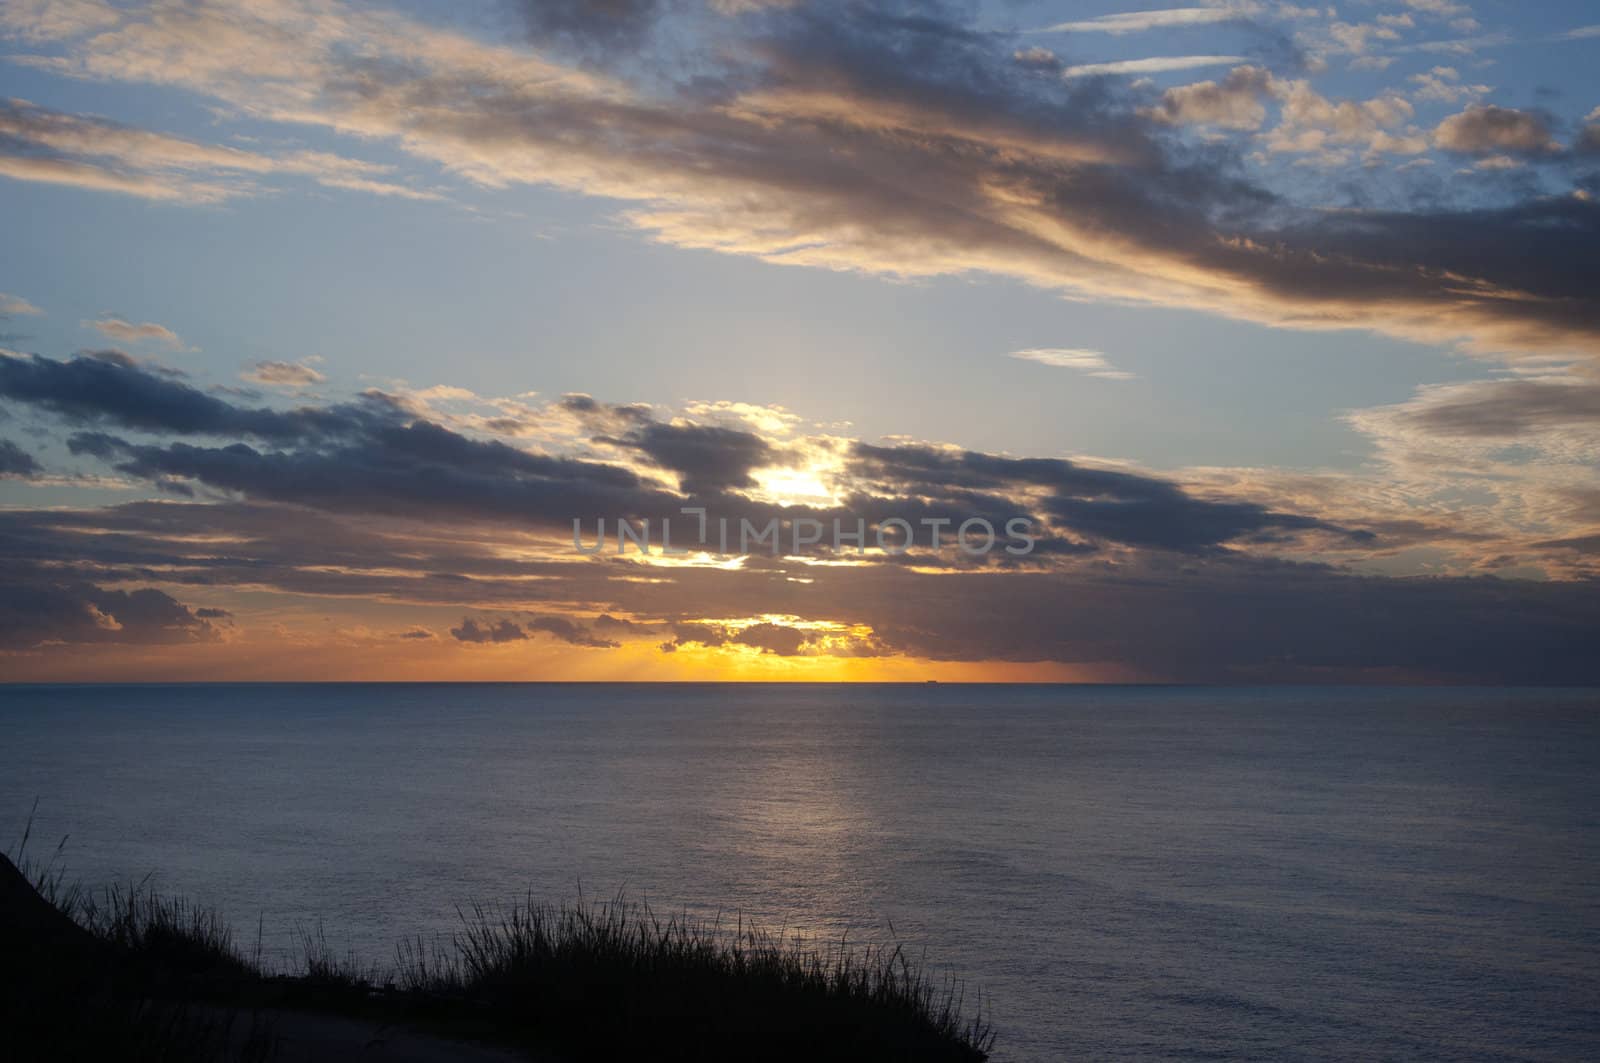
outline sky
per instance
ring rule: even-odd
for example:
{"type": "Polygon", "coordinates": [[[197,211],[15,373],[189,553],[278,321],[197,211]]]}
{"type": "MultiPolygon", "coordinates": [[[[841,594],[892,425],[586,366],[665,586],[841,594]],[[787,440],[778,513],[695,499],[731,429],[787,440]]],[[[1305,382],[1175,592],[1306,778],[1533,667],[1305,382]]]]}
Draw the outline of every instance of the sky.
{"type": "Polygon", "coordinates": [[[1600,17],[1590,4],[1381,0],[1333,5],[796,0],[510,0],[458,6],[281,0],[196,3],[3,0],[0,30],[0,680],[438,679],[1592,683],[1600,680],[1600,95],[1600,17]],[[917,541],[908,553],[793,542],[792,523],[895,519],[1026,521],[1038,540],[1026,555],[917,541]],[[693,527],[685,509],[787,529],[778,552],[580,553],[573,526],[693,527]]]}

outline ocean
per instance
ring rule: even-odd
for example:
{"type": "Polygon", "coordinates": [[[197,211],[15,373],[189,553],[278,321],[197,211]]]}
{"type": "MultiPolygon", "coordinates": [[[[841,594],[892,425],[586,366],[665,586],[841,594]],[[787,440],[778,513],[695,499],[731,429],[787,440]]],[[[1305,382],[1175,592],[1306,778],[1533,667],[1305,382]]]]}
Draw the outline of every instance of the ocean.
{"type": "Polygon", "coordinates": [[[87,886],[143,880],[221,909],[247,946],[287,953],[303,928],[368,962],[390,963],[400,938],[450,934],[460,904],[613,897],[835,941],[895,938],[983,1000],[999,1030],[995,1060],[1600,1060],[1600,692],[1571,690],[890,685],[316,685],[0,686],[0,843],[12,848],[37,797],[31,855],[45,857],[69,834],[59,862],[87,886]]]}

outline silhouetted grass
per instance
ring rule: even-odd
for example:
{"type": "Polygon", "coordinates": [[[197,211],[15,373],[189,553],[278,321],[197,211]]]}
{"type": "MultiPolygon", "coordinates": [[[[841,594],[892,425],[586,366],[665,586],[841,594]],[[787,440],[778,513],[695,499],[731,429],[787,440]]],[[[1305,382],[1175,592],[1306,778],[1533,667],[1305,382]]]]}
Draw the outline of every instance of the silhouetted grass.
{"type": "Polygon", "coordinates": [[[257,977],[258,971],[234,951],[228,931],[213,914],[178,901],[164,900],[141,888],[108,890],[99,902],[65,878],[58,861],[66,839],[44,863],[33,862],[27,853],[32,817],[19,842],[0,867],[0,1050],[8,1058],[22,1060],[83,1061],[121,1060],[179,1063],[225,1060],[253,1061],[267,1059],[271,1040],[255,1014],[206,1004],[257,977]]]}
{"type": "Polygon", "coordinates": [[[463,915],[463,928],[446,947],[402,946],[397,969],[402,989],[421,999],[468,1001],[489,1011],[498,1026],[534,1044],[586,1057],[671,1059],[984,1060],[995,1034],[981,1013],[966,1018],[960,985],[952,981],[935,981],[898,946],[854,948],[843,942],[826,950],[745,927],[724,928],[683,917],[660,918],[647,906],[618,899],[608,904],[522,905],[496,912],[478,906],[463,915]]]}
{"type": "Polygon", "coordinates": [[[470,909],[450,941],[402,943],[392,971],[365,968],[329,948],[323,930],[301,931],[302,962],[291,972],[268,972],[262,964],[259,934],[253,955],[246,955],[215,911],[151,891],[147,881],[92,894],[66,883],[55,854],[42,865],[30,864],[26,851],[32,821],[13,857],[26,883],[0,865],[0,928],[9,939],[0,960],[0,1038],[41,1049],[22,1059],[251,1060],[268,1058],[271,1040],[260,1013],[309,1009],[390,1021],[410,1021],[569,1059],[976,1061],[985,1059],[995,1033],[979,1010],[968,1017],[959,983],[933,978],[898,946],[817,946],[743,926],[656,915],[648,906],[625,901],[470,909]]]}
{"type": "Polygon", "coordinates": [[[130,966],[148,978],[205,990],[218,990],[261,977],[259,963],[242,955],[235,945],[232,930],[213,909],[197,906],[181,897],[165,897],[142,885],[108,887],[98,898],[83,893],[76,921],[128,961],[130,966]]]}

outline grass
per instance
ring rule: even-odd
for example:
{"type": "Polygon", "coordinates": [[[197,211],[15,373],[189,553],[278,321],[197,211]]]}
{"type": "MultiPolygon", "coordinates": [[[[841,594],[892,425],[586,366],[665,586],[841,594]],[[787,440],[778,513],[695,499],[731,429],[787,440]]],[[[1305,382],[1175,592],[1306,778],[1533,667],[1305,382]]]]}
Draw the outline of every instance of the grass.
{"type": "Polygon", "coordinates": [[[526,1044],[584,1057],[710,1060],[750,1058],[755,1045],[764,1059],[983,1060],[995,1035],[981,1013],[966,1019],[960,984],[935,980],[899,946],[854,948],[845,943],[824,950],[742,926],[727,928],[682,917],[659,918],[648,906],[618,898],[610,903],[543,905],[529,901],[505,910],[472,909],[448,947],[428,949],[418,942],[401,947],[397,968],[402,991],[422,1000],[469,1001],[526,1044]]]}
{"type": "Polygon", "coordinates": [[[934,978],[899,946],[814,945],[745,926],[658,916],[649,906],[625,900],[546,905],[531,900],[502,909],[479,906],[461,912],[461,927],[449,940],[402,942],[392,969],[365,968],[330,949],[322,930],[301,933],[303,958],[293,971],[268,971],[262,963],[259,927],[253,954],[241,949],[232,931],[213,911],[156,893],[145,882],[92,894],[66,884],[55,855],[40,868],[27,862],[27,831],[14,859],[42,899],[73,923],[71,948],[52,940],[31,949],[7,949],[0,961],[0,1033],[16,1044],[39,1043],[52,1059],[266,1059],[271,1039],[259,1016],[280,1010],[313,1010],[421,1025],[566,1060],[770,1060],[979,1061],[986,1058],[996,1033],[978,1008],[969,1016],[959,982],[934,978]]]}
{"type": "Polygon", "coordinates": [[[212,914],[178,901],[164,900],[144,889],[108,890],[97,903],[88,892],[67,882],[58,861],[66,839],[42,865],[27,858],[32,819],[13,852],[15,868],[0,865],[0,938],[0,1038],[10,1059],[75,1061],[128,1060],[137,1063],[195,1063],[223,1060],[251,1063],[269,1058],[270,1036],[253,1011],[207,1003],[246,983],[258,973],[235,952],[228,930],[212,914]]]}

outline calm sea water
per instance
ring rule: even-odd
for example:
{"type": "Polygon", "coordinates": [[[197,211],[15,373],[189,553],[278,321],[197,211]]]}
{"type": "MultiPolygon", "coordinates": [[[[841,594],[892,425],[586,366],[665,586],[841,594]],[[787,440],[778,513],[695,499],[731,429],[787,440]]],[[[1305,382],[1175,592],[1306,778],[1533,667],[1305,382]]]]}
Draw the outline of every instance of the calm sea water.
{"type": "Polygon", "coordinates": [[[16,837],[36,796],[38,854],[68,832],[68,872],[89,884],[142,878],[220,907],[245,937],[279,949],[320,920],[332,945],[384,963],[402,936],[451,931],[458,902],[628,894],[662,908],[727,913],[828,938],[897,936],[984,992],[1000,1031],[997,1059],[1600,1060],[1600,694],[1590,691],[1087,688],[948,686],[295,686],[0,687],[0,823],[16,837]]]}

